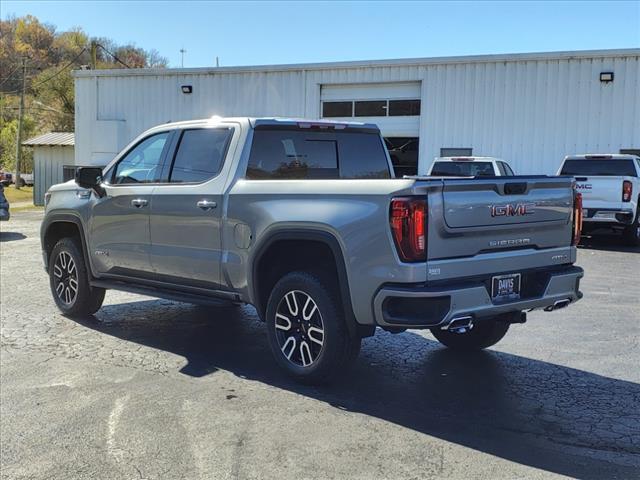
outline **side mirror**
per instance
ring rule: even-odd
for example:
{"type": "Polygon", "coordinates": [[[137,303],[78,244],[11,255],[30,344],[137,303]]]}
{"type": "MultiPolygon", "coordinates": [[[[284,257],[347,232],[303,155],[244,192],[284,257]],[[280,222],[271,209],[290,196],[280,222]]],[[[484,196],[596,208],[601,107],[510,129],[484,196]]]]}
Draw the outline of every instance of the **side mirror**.
{"type": "Polygon", "coordinates": [[[75,181],[80,187],[94,190],[99,197],[104,196],[104,190],[102,186],[102,167],[80,167],[76,172],[75,181]]]}

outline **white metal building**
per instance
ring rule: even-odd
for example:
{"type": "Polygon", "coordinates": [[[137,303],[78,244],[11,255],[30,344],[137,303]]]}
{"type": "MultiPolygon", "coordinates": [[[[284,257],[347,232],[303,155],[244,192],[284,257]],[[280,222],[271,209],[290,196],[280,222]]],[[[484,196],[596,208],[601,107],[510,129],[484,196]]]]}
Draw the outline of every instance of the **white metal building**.
{"type": "Polygon", "coordinates": [[[516,172],[554,174],[565,154],[640,150],[640,49],[614,50],[500,55],[266,66],[152,70],[103,70],[75,72],[76,98],[76,165],[104,165],[132,139],[147,128],[165,122],[213,116],[274,116],[320,118],[345,118],[378,123],[401,173],[409,173],[413,168],[424,174],[435,156],[468,154],[501,157],[510,161],[516,172]]]}
{"type": "Polygon", "coordinates": [[[33,200],[35,205],[44,205],[44,195],[50,186],[67,180],[73,177],[75,172],[74,163],[74,133],[64,132],[52,132],[23,141],[22,146],[34,147],[34,191],[33,200]]]}

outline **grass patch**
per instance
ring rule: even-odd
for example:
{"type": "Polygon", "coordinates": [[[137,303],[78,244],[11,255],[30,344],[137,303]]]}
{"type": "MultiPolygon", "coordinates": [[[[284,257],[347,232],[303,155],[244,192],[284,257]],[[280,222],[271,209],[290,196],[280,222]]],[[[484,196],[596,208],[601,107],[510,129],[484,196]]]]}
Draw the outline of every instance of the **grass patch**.
{"type": "Polygon", "coordinates": [[[6,197],[10,204],[16,202],[20,202],[33,201],[33,186],[25,186],[20,189],[16,189],[14,185],[4,187],[4,193],[6,197]]]}
{"type": "Polygon", "coordinates": [[[23,205],[16,207],[10,206],[10,212],[13,216],[14,213],[25,212],[38,211],[42,211],[44,210],[44,206],[39,206],[31,204],[27,205],[23,205]]]}

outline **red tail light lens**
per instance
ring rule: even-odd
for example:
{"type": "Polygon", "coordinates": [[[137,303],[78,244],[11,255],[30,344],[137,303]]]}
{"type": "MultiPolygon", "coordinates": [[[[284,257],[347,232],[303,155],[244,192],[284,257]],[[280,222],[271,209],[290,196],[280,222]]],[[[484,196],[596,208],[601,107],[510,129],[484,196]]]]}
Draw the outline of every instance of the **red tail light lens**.
{"type": "Polygon", "coordinates": [[[392,199],[390,210],[390,224],[397,252],[403,262],[421,262],[426,260],[426,233],[427,215],[426,200],[419,198],[406,197],[392,199]]]}
{"type": "Polygon", "coordinates": [[[582,193],[575,192],[574,195],[573,227],[573,232],[572,245],[578,245],[580,240],[582,228],[583,218],[582,197],[582,193]]]}
{"type": "Polygon", "coordinates": [[[625,202],[630,202],[632,197],[632,182],[627,180],[623,180],[622,195],[622,201],[625,202]]]}

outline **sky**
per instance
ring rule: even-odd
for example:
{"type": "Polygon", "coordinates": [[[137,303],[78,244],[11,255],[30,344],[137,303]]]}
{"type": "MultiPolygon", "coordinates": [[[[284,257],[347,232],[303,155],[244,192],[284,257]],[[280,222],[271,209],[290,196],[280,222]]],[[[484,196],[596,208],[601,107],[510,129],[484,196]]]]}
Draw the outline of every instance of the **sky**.
{"type": "Polygon", "coordinates": [[[1,18],[31,14],[63,31],[80,25],[90,36],[109,37],[119,43],[133,43],[145,49],[155,49],[169,60],[170,67],[180,67],[182,59],[180,50],[184,48],[184,67],[214,66],[218,56],[221,66],[258,65],[510,53],[640,47],[640,1],[586,1],[406,2],[367,1],[343,2],[263,2],[149,1],[129,2],[107,1],[1,1],[1,18]]]}

